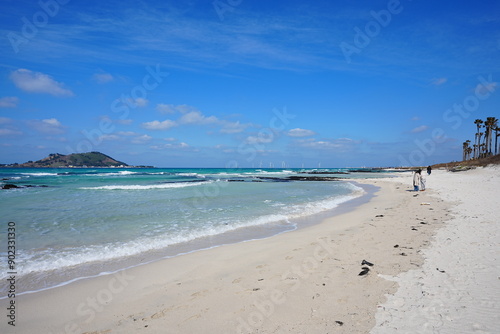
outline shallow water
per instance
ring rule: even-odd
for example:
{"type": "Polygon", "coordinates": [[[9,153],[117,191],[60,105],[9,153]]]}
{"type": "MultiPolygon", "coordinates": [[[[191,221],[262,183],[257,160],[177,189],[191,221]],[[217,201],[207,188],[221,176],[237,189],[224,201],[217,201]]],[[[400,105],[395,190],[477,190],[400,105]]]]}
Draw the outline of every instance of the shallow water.
{"type": "MultiPolygon", "coordinates": [[[[287,181],[285,177],[298,174],[299,170],[227,169],[78,169],[0,169],[1,182],[30,187],[0,191],[0,204],[5,227],[0,230],[1,245],[7,238],[7,222],[16,222],[16,269],[20,279],[18,291],[29,291],[42,289],[86,276],[90,276],[161,258],[229,242],[267,236],[295,229],[299,219],[337,208],[339,204],[362,195],[363,190],[348,181],[287,181]]],[[[7,275],[6,263],[2,263],[1,280],[7,275]]],[[[6,287],[0,283],[0,290],[5,291],[6,287]]],[[[0,252],[6,256],[6,249],[0,252]]]]}

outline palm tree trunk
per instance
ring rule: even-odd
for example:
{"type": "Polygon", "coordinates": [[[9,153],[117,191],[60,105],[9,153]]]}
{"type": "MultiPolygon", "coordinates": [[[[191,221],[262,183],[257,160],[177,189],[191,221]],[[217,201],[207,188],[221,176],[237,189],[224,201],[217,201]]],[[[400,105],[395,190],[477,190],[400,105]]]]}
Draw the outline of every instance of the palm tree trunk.
{"type": "Polygon", "coordinates": [[[496,127],[498,128],[495,128],[495,155],[499,154],[498,153],[498,138],[500,134],[499,135],[500,128],[496,127]]]}

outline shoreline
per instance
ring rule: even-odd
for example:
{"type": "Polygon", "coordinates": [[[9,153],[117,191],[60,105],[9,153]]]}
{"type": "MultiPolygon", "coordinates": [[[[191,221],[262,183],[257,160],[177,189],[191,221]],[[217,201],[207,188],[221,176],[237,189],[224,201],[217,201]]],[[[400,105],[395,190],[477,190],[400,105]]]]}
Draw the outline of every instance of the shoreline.
{"type": "Polygon", "coordinates": [[[61,332],[70,327],[75,333],[96,332],[130,332],[147,328],[150,333],[161,333],[167,327],[178,333],[199,332],[237,332],[248,333],[258,329],[285,329],[298,332],[314,328],[340,328],[357,332],[366,332],[375,325],[374,313],[378,304],[385,299],[384,293],[395,292],[396,285],[377,276],[378,272],[395,273],[413,267],[412,262],[422,262],[416,250],[421,246],[408,225],[394,229],[392,220],[384,219],[395,206],[406,211],[406,204],[411,203],[420,210],[421,197],[414,201],[413,193],[407,192],[398,183],[380,179],[356,180],[356,182],[380,187],[374,197],[352,210],[329,218],[318,224],[268,238],[226,245],[158,261],[110,275],[79,281],[66,286],[17,297],[24,310],[25,318],[19,320],[19,328],[61,332]],[[393,247],[394,241],[382,246],[372,234],[379,234],[383,238],[392,233],[402,233],[395,242],[406,248],[407,256],[399,256],[393,247]],[[367,276],[358,276],[363,258],[375,264],[367,276]]]}
{"type": "MultiPolygon", "coordinates": [[[[325,218],[332,217],[355,209],[359,205],[368,201],[374,196],[375,188],[357,183],[356,180],[336,181],[353,184],[364,192],[360,195],[358,189],[345,197],[340,198],[341,202],[334,208],[313,214],[308,216],[293,218],[286,222],[278,222],[244,227],[218,234],[199,238],[178,244],[171,245],[166,248],[153,250],[123,258],[74,266],[42,277],[42,273],[35,273],[35,279],[52,282],[42,286],[23,284],[20,289],[18,281],[18,296],[36,293],[66,286],[79,281],[115,274],[121,271],[150,264],[155,262],[201,251],[205,251],[222,246],[275,237],[275,236],[311,226],[321,223],[325,218]]],[[[19,282],[28,282],[33,279],[32,274],[21,276],[19,282]]],[[[7,296],[1,296],[0,301],[7,298],[7,296]]]]}
{"type": "MultiPolygon", "coordinates": [[[[415,286],[415,277],[411,276],[408,282],[389,279],[417,271],[429,261],[425,256],[435,247],[435,236],[448,228],[453,221],[457,204],[453,196],[446,196],[431,188],[445,172],[434,172],[428,179],[429,191],[416,193],[411,191],[411,175],[405,175],[392,179],[368,179],[355,181],[380,188],[373,198],[352,210],[326,219],[320,223],[268,238],[226,245],[162,260],[115,274],[84,280],[62,287],[18,297],[16,301],[24,314],[18,318],[17,332],[90,333],[96,334],[146,331],[150,333],[162,333],[166,330],[177,333],[274,333],[278,332],[307,333],[341,332],[346,333],[368,333],[376,327],[384,333],[397,308],[385,306],[394,302],[391,298],[399,293],[408,294],[401,286],[415,286]],[[367,275],[360,276],[363,260],[373,263],[367,275]],[[382,321],[379,313],[384,310],[382,321]]],[[[423,315],[416,319],[407,313],[402,315],[400,325],[412,318],[411,325],[418,326],[426,319],[423,315]]],[[[2,323],[0,328],[6,328],[6,333],[17,333],[8,328],[2,323]]],[[[439,276],[443,274],[432,268],[439,276]]]]}

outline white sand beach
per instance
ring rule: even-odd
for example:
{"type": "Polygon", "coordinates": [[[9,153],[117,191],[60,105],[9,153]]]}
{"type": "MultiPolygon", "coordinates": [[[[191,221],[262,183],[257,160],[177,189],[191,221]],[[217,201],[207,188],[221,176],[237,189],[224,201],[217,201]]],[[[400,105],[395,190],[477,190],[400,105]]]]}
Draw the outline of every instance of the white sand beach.
{"type": "MultiPolygon", "coordinates": [[[[500,235],[498,196],[500,187],[500,168],[494,167],[456,173],[435,170],[427,179],[427,192],[412,193],[411,173],[404,173],[395,178],[373,179],[360,181],[380,187],[374,198],[350,211],[327,219],[321,223],[269,238],[228,245],[192,253],[125,270],[118,273],[80,281],[62,287],[17,297],[18,314],[15,327],[8,326],[5,318],[0,324],[1,333],[309,333],[495,333],[500,326],[500,271],[498,242],[500,235]],[[370,270],[360,277],[364,266],[370,270]],[[362,265],[363,260],[370,262],[374,266],[362,265]]],[[[1,308],[6,309],[5,300],[1,300],[1,308]]]]}
{"type": "Polygon", "coordinates": [[[394,277],[385,277],[400,284],[397,293],[380,306],[376,315],[377,326],[369,333],[498,333],[500,326],[500,209],[499,205],[500,183],[500,167],[484,168],[465,172],[453,173],[440,172],[428,178],[435,191],[433,197],[455,203],[450,218],[433,239],[431,247],[421,250],[425,261],[421,268],[402,273],[394,277]]]}

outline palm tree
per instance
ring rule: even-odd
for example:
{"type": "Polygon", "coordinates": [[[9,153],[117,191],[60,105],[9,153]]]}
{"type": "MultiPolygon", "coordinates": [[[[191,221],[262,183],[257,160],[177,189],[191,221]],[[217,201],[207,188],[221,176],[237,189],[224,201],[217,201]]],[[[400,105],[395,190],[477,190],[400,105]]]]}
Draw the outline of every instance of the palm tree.
{"type": "Polygon", "coordinates": [[[495,130],[495,155],[499,154],[498,153],[498,138],[500,135],[500,127],[496,126],[498,127],[495,127],[494,132],[495,130]]]}
{"type": "Polygon", "coordinates": [[[480,145],[480,152],[482,152],[481,155],[481,157],[484,157],[485,155],[486,149],[486,145],[487,144],[483,143],[481,144],[480,145]]]}
{"type": "Polygon", "coordinates": [[[491,143],[490,150],[490,154],[494,154],[493,153],[494,150],[496,155],[497,138],[496,140],[497,133],[498,123],[499,120],[497,118],[493,117],[491,117],[491,140],[492,142],[494,137],[495,139],[495,146],[493,147],[492,148],[493,142],[491,143]],[[493,131],[495,131],[495,134],[493,134],[493,131]]]}
{"type": "Polygon", "coordinates": [[[481,138],[484,134],[483,132],[479,132],[478,135],[478,158],[479,158],[483,157],[484,149],[484,143],[481,143],[481,138]]]}
{"type": "MultiPolygon", "coordinates": [[[[477,127],[477,132],[475,136],[476,140],[476,144],[478,144],[474,146],[478,149],[479,148],[480,140],[480,136],[479,136],[481,125],[482,127],[483,121],[480,119],[476,119],[474,123],[477,127]]],[[[479,158],[479,151],[474,150],[474,158],[479,158]]]]}
{"type": "Polygon", "coordinates": [[[470,155],[470,150],[469,143],[470,145],[470,140],[466,140],[463,144],[463,161],[468,160],[468,156],[470,155]]]}
{"type": "Polygon", "coordinates": [[[473,151],[472,147],[469,147],[467,148],[467,152],[468,160],[472,159],[471,158],[471,154],[473,151]]]}
{"type": "Polygon", "coordinates": [[[497,127],[498,123],[498,119],[494,117],[488,117],[484,124],[485,124],[486,130],[485,135],[486,151],[486,155],[491,155],[492,153],[492,145],[493,133],[493,129],[497,127]]]}

